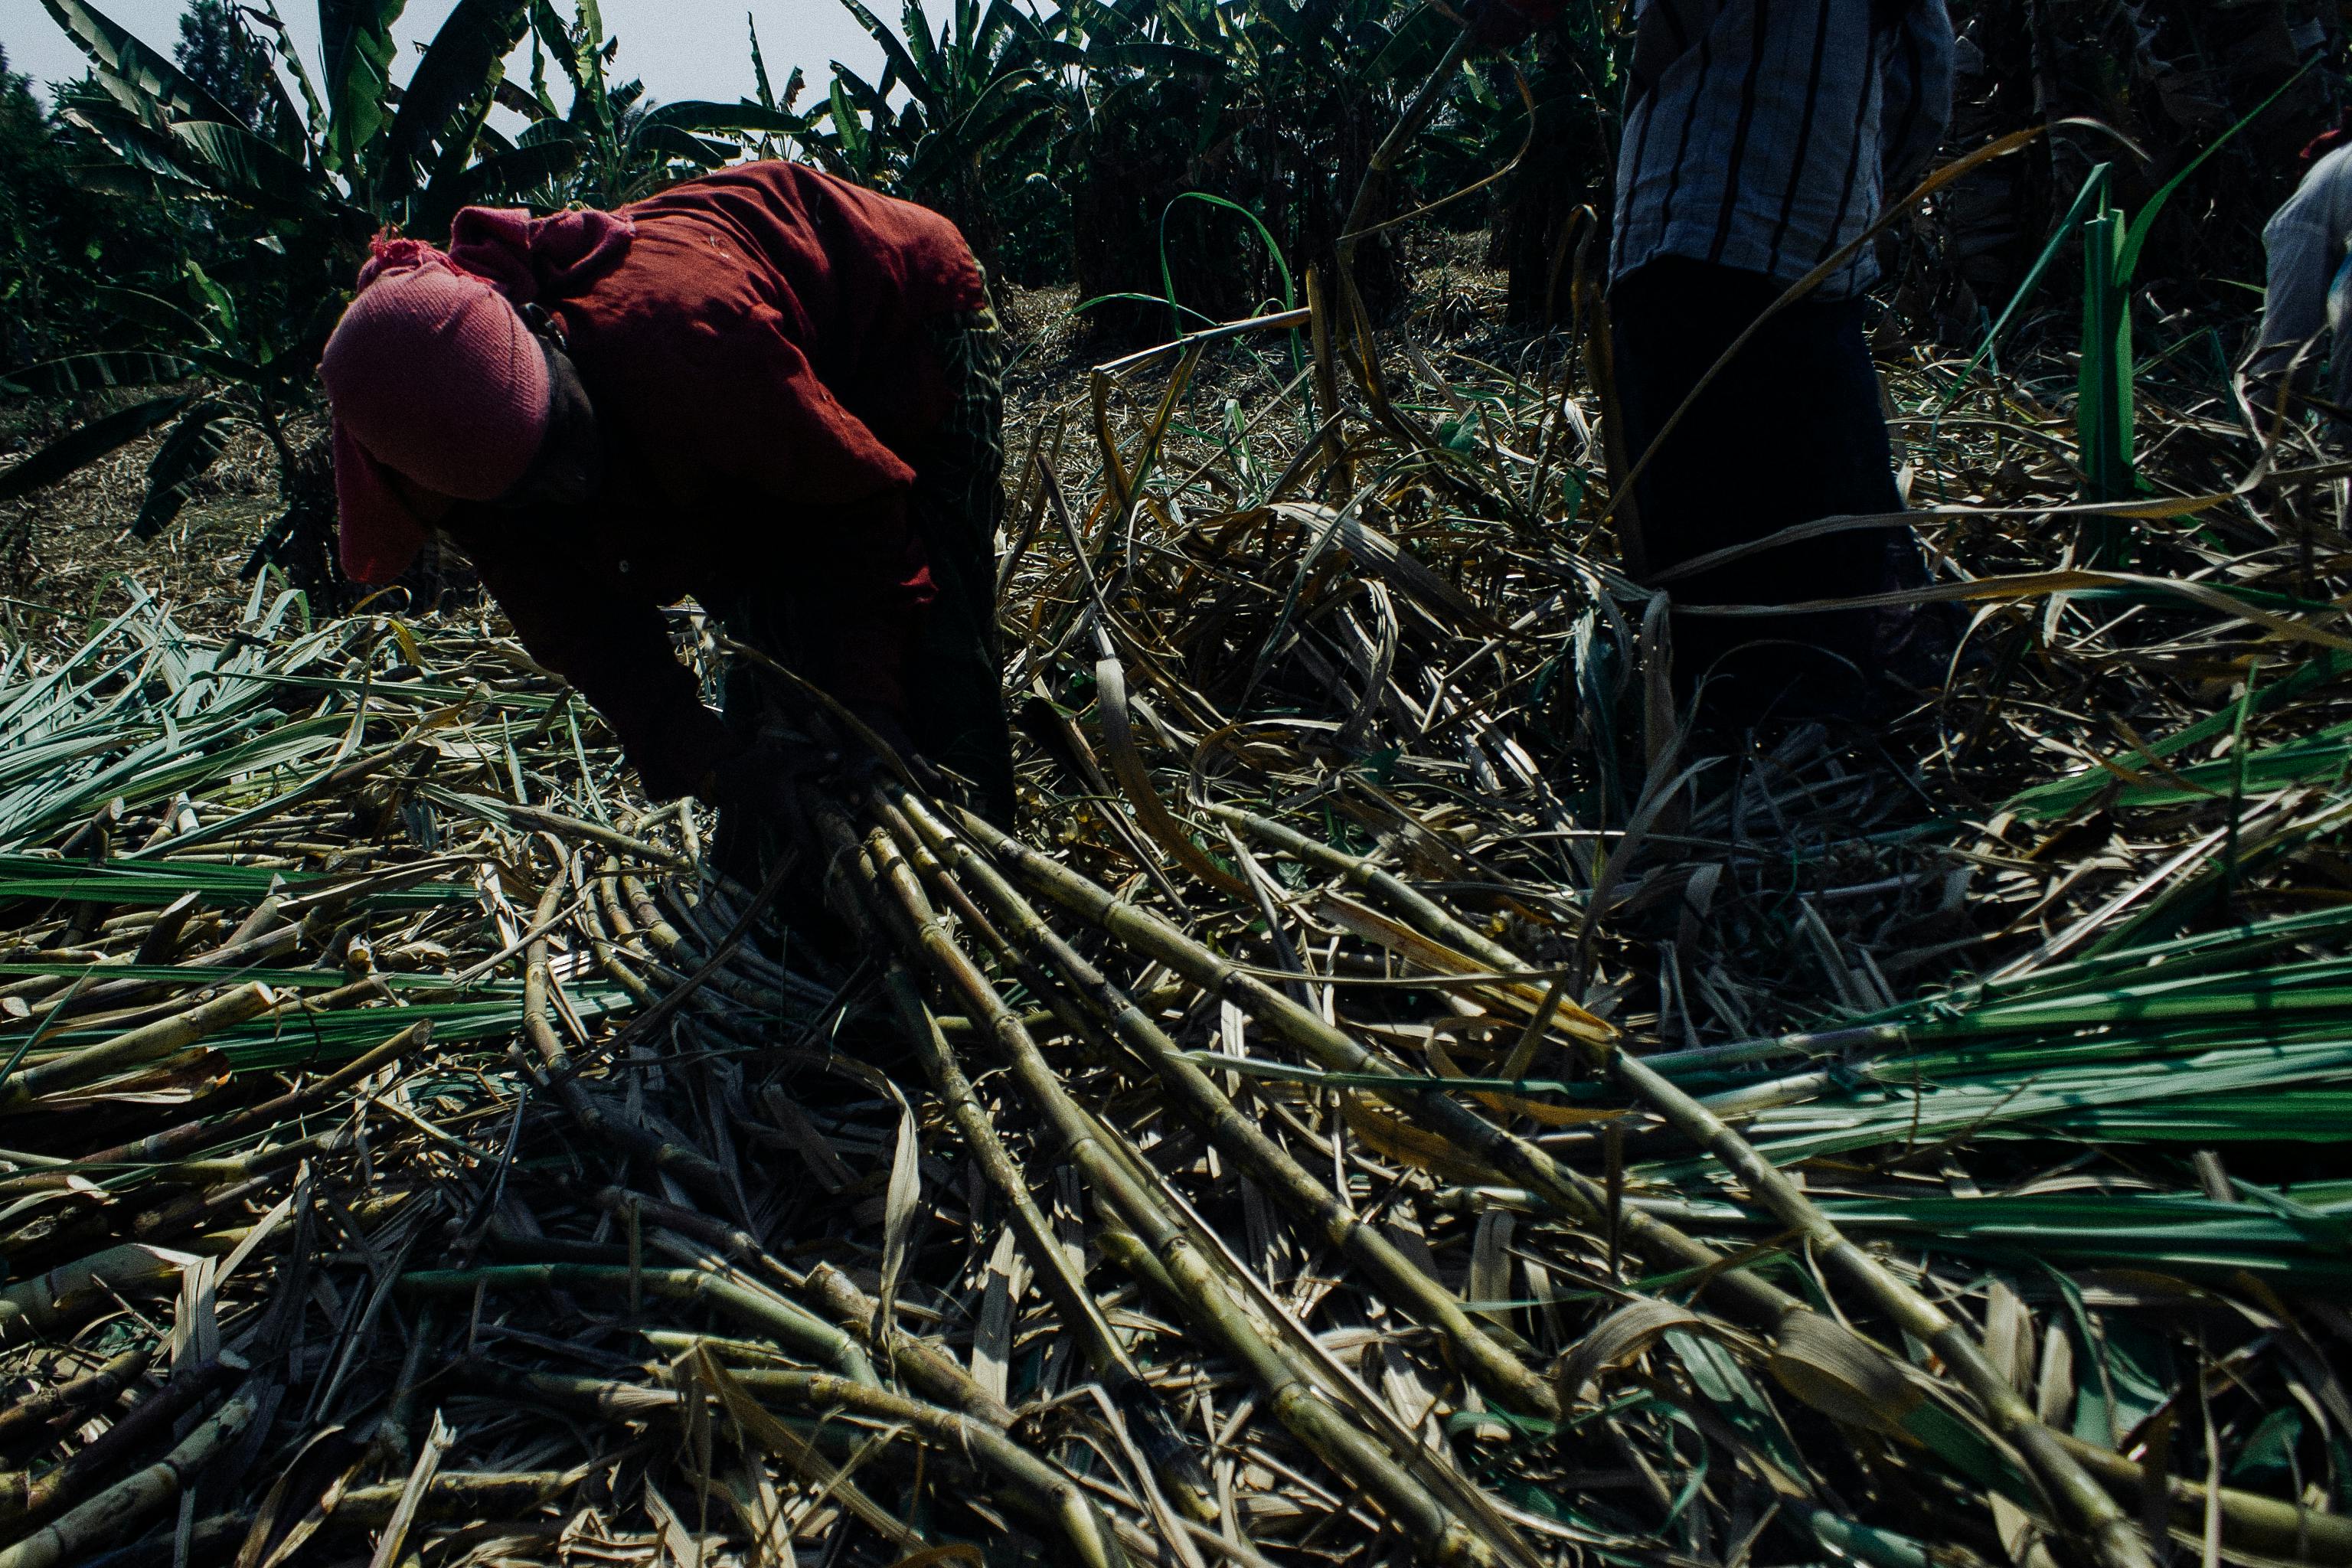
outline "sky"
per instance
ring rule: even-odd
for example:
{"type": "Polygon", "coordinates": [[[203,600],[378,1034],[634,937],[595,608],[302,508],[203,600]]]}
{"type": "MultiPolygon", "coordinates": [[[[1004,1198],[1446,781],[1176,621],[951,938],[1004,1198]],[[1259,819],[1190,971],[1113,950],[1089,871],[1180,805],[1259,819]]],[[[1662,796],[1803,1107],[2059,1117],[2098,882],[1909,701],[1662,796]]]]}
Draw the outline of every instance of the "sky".
{"type": "MultiPolygon", "coordinates": [[[[641,77],[655,100],[701,99],[732,101],[753,94],[746,13],[756,23],[772,83],[780,93],[793,64],[805,69],[812,93],[822,93],[835,58],[872,81],[881,69],[881,51],[837,0],[601,0],[606,33],[619,39],[615,80],[641,77]]],[[[85,60],[38,0],[0,0],[0,41],[11,68],[44,83],[79,76],[85,60]]],[[[98,9],[143,41],[166,52],[178,38],[177,23],[184,0],[98,0],[98,9]]],[[[404,61],[398,78],[413,69],[418,44],[428,41],[456,0],[412,0],[395,26],[404,61]]],[[[280,0],[279,7],[316,77],[319,44],[316,6],[302,0],[280,0]]],[[[895,23],[898,6],[886,1],[873,9],[895,23]]]]}

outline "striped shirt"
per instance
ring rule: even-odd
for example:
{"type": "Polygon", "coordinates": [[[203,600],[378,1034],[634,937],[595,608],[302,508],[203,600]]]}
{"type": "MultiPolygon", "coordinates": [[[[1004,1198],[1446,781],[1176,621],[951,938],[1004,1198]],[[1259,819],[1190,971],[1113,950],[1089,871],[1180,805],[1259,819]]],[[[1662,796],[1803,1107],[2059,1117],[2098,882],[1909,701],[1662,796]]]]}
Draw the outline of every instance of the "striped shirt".
{"type": "MultiPolygon", "coordinates": [[[[1887,190],[1903,191],[1932,156],[1949,118],[1954,36],[1945,0],[1640,0],[1618,174],[1611,275],[1618,278],[1658,256],[1680,257],[1796,280],[1860,235],[1877,216],[1887,190]]],[[[1815,298],[1843,299],[1868,288],[1878,270],[1868,246],[1819,287],[1815,298]]]]}

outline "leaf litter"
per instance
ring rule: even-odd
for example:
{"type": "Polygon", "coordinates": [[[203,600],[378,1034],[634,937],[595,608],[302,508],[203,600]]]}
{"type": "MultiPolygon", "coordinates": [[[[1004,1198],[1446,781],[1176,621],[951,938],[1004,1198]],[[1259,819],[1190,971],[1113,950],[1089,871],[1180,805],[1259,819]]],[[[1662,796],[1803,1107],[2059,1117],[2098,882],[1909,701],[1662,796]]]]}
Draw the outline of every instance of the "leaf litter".
{"type": "MultiPolygon", "coordinates": [[[[1012,433],[1003,613],[1024,800],[1011,835],[881,769],[834,774],[808,797],[812,854],[757,889],[719,871],[707,817],[635,797],[609,733],[477,611],[311,620],[294,595],[167,604],[126,580],[105,617],[22,630],[0,671],[0,1563],[2352,1563],[2350,1046],[2343,466],[2236,399],[2151,375],[2140,393],[2141,515],[2085,514],[2058,384],[1916,357],[1886,368],[1911,502],[1968,642],[1947,686],[1874,733],[1691,731],[1672,700],[1662,605],[1617,569],[1601,417],[1571,331],[1358,353],[1314,318],[1118,362],[1024,408],[1012,433]],[[783,930],[782,887],[806,872],[852,936],[832,942],[783,930]]],[[[688,609],[679,646],[715,669],[719,634],[688,609]]]]}

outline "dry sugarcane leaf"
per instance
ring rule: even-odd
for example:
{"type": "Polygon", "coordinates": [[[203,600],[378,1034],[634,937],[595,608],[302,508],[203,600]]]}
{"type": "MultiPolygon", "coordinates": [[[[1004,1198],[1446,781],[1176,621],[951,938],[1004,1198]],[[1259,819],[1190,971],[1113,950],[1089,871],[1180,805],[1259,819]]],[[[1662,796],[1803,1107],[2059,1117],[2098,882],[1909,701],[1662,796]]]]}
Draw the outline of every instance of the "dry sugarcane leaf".
{"type": "MultiPolygon", "coordinates": [[[[1315,911],[1318,917],[1438,973],[1465,975],[1494,973],[1488,966],[1342,895],[1326,890],[1318,895],[1315,911]]],[[[1619,1034],[1613,1026],[1573,1003],[1556,998],[1552,1009],[1552,1021],[1573,1037],[1597,1043],[1613,1043],[1619,1034]]],[[[1545,1006],[1548,986],[1528,982],[1504,981],[1482,988],[1533,1017],[1545,1006]]]]}
{"type": "Polygon", "coordinates": [[[883,1258],[873,1334],[879,1339],[894,1322],[897,1290],[915,1232],[921,1190],[920,1132],[912,1107],[900,1097],[899,1120],[885,1196],[883,1258]]]}
{"type": "Polygon", "coordinates": [[[1220,867],[1193,842],[1160,797],[1136,744],[1129,710],[1123,666],[1116,657],[1107,657],[1096,662],[1095,674],[1105,750],[1121,789],[1147,835],[1177,862],[1211,885],[1237,897],[1250,897],[1249,886],[1220,867]]]}
{"type": "Polygon", "coordinates": [[[1843,1424],[1915,1443],[1906,1426],[1907,1417],[1926,1401],[1927,1395],[1893,1361],[1819,1312],[1793,1314],[1780,1325],[1768,1366],[1776,1381],[1801,1402],[1843,1424]]]}
{"type": "Polygon", "coordinates": [[[1722,1339],[1731,1332],[1727,1326],[1691,1309],[1654,1298],[1644,1297],[1630,1301],[1612,1312],[1556,1363],[1550,1374],[1565,1406],[1583,1400],[1584,1391],[1604,1373],[1626,1365],[1670,1331],[1684,1331],[1722,1339]]]}
{"type": "Polygon", "coordinates": [[[257,1512],[237,1552],[234,1568],[280,1568],[320,1530],[339,1505],[366,1456],[365,1447],[351,1437],[341,1425],[331,1425],[318,1430],[280,1470],[257,1512]],[[280,1519],[287,1506],[307,1496],[302,1513],[280,1531],[280,1519]]]}
{"type": "Polygon", "coordinates": [[[1376,1152],[1389,1158],[1453,1181],[1473,1183],[1497,1181],[1496,1172],[1462,1157],[1451,1142],[1415,1125],[1370,1096],[1351,1090],[1339,1091],[1340,1111],[1349,1130],[1376,1152]]]}
{"type": "Polygon", "coordinates": [[[431,1419],[429,1433],[403,1489],[399,1502],[379,1538],[368,1568],[393,1568],[402,1561],[402,1550],[446,1452],[456,1439],[456,1434],[436,1409],[431,1419]]]}
{"type": "Polygon", "coordinates": [[[859,1519],[903,1552],[918,1551],[924,1545],[920,1535],[877,1503],[807,1441],[798,1436],[757,1402],[719,1361],[707,1342],[699,1342],[676,1363],[681,1380],[698,1383],[716,1399],[744,1433],[807,1479],[842,1500],[859,1519]]]}
{"type": "Polygon", "coordinates": [[[981,1306],[973,1330],[970,1368],[975,1380],[1000,1402],[1007,1400],[1013,1326],[1028,1280],[1028,1268],[1011,1226],[1001,1228],[986,1267],[981,1306]]]}
{"type": "Polygon", "coordinates": [[[890,1568],[935,1568],[939,1565],[952,1563],[981,1563],[984,1559],[981,1547],[968,1542],[952,1542],[926,1548],[898,1560],[890,1568]]]}

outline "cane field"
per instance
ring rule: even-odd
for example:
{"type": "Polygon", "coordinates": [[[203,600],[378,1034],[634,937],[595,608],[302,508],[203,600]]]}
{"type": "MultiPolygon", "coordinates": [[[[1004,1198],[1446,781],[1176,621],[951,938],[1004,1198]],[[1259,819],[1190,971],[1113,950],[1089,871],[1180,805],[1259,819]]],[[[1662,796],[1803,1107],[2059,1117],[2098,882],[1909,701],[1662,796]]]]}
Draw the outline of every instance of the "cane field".
{"type": "MultiPolygon", "coordinates": [[[[1944,681],[1884,724],[1744,724],[1676,703],[1667,595],[1633,581],[1601,293],[1632,7],[1583,4],[1507,51],[1472,50],[1455,11],[1423,0],[909,0],[898,17],[843,0],[887,64],[817,79],[730,16],[755,93],[651,102],[593,0],[459,0],[427,47],[394,47],[401,0],[320,0],[311,51],[271,4],[197,0],[175,37],[136,37],[87,0],[39,0],[89,66],[66,83],[0,81],[0,1568],[1447,1564],[1449,1568],[2263,1568],[2352,1563],[2352,473],[2332,411],[2242,376],[2263,295],[2262,226],[2352,86],[2351,14],[2318,0],[1958,0],[1957,108],[1932,173],[1882,216],[1871,327],[1905,493],[1962,642],[1944,681]],[[1000,615],[1022,795],[1015,822],[984,822],[890,763],[814,774],[801,849],[748,882],[719,871],[706,809],[648,804],[594,711],[531,660],[454,556],[371,592],[337,574],[318,353],[379,229],[439,239],[462,205],[613,205],[751,156],[799,158],[948,214],[988,268],[1011,351],[1000,615]]],[[[689,602],[672,612],[677,651],[717,684],[725,632],[689,602]]],[[[1721,472],[1726,509],[1769,478],[1721,472]]]]}

